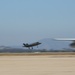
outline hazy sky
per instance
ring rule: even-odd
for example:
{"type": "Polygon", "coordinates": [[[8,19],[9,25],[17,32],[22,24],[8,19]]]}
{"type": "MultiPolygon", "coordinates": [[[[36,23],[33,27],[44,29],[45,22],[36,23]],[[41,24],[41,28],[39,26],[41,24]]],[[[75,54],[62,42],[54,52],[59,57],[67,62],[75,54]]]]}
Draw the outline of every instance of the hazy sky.
{"type": "Polygon", "coordinates": [[[22,45],[23,42],[34,42],[44,38],[48,38],[63,37],[73,37],[74,39],[75,35],[75,0],[0,0],[0,45],[22,45]]]}

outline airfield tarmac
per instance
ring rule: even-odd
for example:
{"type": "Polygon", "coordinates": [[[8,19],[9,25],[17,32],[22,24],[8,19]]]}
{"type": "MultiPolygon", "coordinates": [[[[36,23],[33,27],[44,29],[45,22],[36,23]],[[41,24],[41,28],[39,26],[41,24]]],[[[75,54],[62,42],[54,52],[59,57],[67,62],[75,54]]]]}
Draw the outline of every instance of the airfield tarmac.
{"type": "Polygon", "coordinates": [[[19,55],[15,56],[17,55],[13,55],[7,56],[9,55],[2,55],[4,56],[0,56],[0,75],[75,75],[75,55],[29,55],[31,56],[27,55],[22,55],[24,56],[19,55]]]}

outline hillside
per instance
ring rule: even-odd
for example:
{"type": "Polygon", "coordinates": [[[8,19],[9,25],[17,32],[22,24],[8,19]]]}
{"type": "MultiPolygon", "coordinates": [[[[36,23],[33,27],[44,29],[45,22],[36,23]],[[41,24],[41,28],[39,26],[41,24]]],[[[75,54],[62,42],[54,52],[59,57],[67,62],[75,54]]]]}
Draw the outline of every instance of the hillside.
{"type": "Polygon", "coordinates": [[[38,41],[42,43],[43,44],[39,45],[39,49],[48,49],[46,50],[52,49],[56,49],[54,50],[58,49],[61,49],[66,48],[64,49],[70,48],[69,44],[72,42],[68,41],[56,41],[52,39],[48,38],[43,39],[38,41]]]}

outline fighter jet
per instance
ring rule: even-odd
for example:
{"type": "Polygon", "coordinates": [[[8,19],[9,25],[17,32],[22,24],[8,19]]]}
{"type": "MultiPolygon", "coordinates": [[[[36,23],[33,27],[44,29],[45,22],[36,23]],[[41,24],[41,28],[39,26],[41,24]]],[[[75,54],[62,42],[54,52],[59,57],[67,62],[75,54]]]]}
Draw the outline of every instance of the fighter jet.
{"type": "Polygon", "coordinates": [[[26,47],[30,49],[30,46],[33,50],[33,46],[37,46],[38,48],[38,45],[42,44],[40,42],[36,42],[31,44],[25,43],[27,44],[23,43],[23,47],[26,47]]]}
{"type": "Polygon", "coordinates": [[[61,41],[74,41],[69,45],[73,48],[75,48],[75,38],[54,38],[54,40],[61,41]]]}

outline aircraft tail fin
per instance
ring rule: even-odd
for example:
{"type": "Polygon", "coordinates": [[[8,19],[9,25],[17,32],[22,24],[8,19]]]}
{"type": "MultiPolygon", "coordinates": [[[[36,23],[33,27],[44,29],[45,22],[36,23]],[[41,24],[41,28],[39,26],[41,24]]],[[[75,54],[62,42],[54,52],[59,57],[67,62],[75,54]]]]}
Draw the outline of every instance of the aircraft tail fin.
{"type": "Polygon", "coordinates": [[[23,43],[24,46],[27,46],[25,45],[27,44],[23,43]]]}

